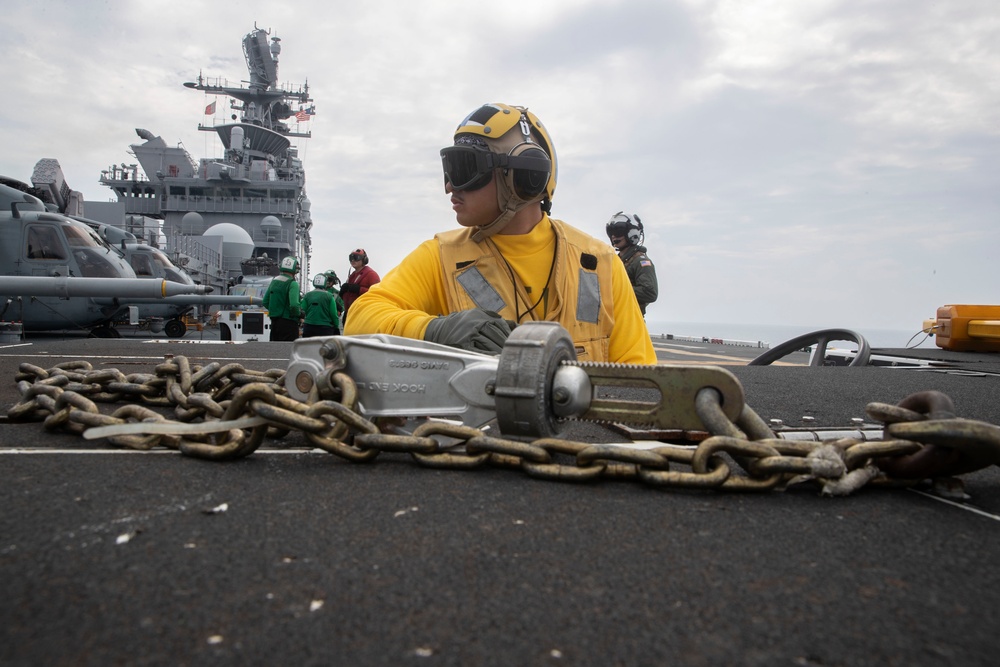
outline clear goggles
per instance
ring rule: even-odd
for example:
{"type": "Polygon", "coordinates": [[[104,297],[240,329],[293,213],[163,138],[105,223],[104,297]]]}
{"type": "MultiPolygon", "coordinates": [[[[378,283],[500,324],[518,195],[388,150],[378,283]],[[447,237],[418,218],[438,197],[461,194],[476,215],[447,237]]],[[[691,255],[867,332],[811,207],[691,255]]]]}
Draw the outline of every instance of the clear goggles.
{"type": "Polygon", "coordinates": [[[508,168],[541,171],[548,171],[552,163],[545,157],[515,156],[501,154],[470,146],[450,146],[440,150],[446,185],[450,184],[454,191],[474,191],[482,188],[489,184],[494,168],[508,168]]]}

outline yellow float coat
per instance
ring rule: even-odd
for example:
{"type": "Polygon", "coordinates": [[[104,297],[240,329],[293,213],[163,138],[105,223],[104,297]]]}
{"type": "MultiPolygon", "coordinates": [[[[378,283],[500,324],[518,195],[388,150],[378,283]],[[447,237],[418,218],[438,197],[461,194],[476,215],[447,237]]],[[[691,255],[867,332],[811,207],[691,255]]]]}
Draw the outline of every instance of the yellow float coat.
{"type": "Polygon", "coordinates": [[[510,321],[550,320],[558,322],[571,333],[580,361],[610,361],[618,363],[656,364],[656,355],[623,265],[611,247],[562,222],[545,217],[527,234],[494,236],[478,244],[471,240],[472,229],[462,228],[439,234],[422,244],[356,302],[346,325],[346,334],[383,333],[421,339],[432,317],[477,307],[493,310],[510,321]]]}

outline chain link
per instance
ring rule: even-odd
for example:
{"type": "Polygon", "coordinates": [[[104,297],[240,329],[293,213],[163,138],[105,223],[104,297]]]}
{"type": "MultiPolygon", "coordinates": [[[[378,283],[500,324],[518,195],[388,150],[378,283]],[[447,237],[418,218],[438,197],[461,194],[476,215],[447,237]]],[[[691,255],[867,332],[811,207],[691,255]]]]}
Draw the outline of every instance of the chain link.
{"type": "Polygon", "coordinates": [[[22,399],[7,412],[10,422],[43,422],[45,428],[78,434],[103,433],[111,445],[139,450],[166,447],[190,456],[212,460],[235,460],[252,454],[268,436],[278,439],[299,431],[310,445],[353,462],[369,462],[383,452],[406,452],[422,466],[465,470],[489,465],[519,469],[535,478],[582,483],[600,478],[638,480],[655,487],[749,491],[780,489],[805,480],[816,480],[827,495],[844,495],[871,481],[884,484],[911,484],[926,478],[948,476],[1000,464],[1000,427],[982,422],[952,418],[954,409],[948,397],[932,391],[906,398],[899,406],[869,403],[867,414],[888,424],[889,440],[875,442],[847,439],[812,442],[781,440],[751,408],[745,406],[734,424],[721,409],[721,393],[710,387],[698,391],[694,410],[710,435],[695,445],[665,443],[645,448],[544,438],[529,442],[496,437],[478,429],[444,421],[424,420],[409,434],[394,420],[370,421],[357,411],[358,392],[354,381],[344,373],[332,373],[326,397],[314,390],[307,403],[287,396],[284,370],[251,371],[236,363],[193,366],[186,357],[177,355],[156,366],[153,374],[124,374],[116,369],[96,370],[84,360],[59,364],[49,369],[22,362],[15,380],[22,399]],[[102,413],[97,404],[128,402],[109,414],[102,413]],[[171,420],[162,410],[173,411],[171,420]]]}

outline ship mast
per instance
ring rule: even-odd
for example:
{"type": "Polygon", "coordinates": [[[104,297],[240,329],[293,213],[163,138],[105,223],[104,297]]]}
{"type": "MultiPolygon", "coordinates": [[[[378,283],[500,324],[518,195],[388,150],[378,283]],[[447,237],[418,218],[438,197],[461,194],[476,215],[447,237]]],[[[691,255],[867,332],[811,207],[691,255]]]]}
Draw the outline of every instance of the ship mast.
{"type": "MultiPolygon", "coordinates": [[[[299,259],[303,277],[309,275],[312,224],[309,200],[305,191],[305,170],[292,139],[311,137],[311,132],[292,131],[316,113],[307,83],[294,87],[278,85],[278,56],[281,51],[280,39],[256,27],[241,40],[250,80],[236,86],[223,79],[208,79],[200,74],[195,82],[183,83],[188,88],[231,99],[230,110],[224,110],[222,123],[198,124],[199,131],[215,131],[225,147],[223,157],[202,158],[196,163],[181,145],[171,146],[148,130],[136,129],[142,142],[129,146],[142,172],[135,165],[110,168],[102,173],[101,182],[114,190],[127,215],[161,220],[167,251],[201,283],[213,285],[220,294],[242,279],[244,262],[258,268],[271,263],[276,268],[281,259],[292,254],[299,259]]],[[[217,101],[205,110],[214,117],[217,101]]]]}
{"type": "MultiPolygon", "coordinates": [[[[250,78],[247,87],[235,87],[220,79],[207,81],[200,74],[196,82],[186,82],[184,86],[210,94],[228,96],[240,102],[231,104],[231,109],[238,112],[240,122],[260,126],[290,137],[311,138],[311,132],[293,131],[284,121],[294,117],[302,110],[311,111],[313,107],[305,108],[314,101],[310,96],[308,81],[294,89],[285,89],[278,85],[278,57],[281,51],[280,38],[275,36],[268,42],[269,32],[255,27],[254,31],[243,37],[243,50],[250,78]],[[298,109],[289,103],[298,103],[298,109]]],[[[199,131],[216,131],[216,126],[199,125],[199,131]]]]}

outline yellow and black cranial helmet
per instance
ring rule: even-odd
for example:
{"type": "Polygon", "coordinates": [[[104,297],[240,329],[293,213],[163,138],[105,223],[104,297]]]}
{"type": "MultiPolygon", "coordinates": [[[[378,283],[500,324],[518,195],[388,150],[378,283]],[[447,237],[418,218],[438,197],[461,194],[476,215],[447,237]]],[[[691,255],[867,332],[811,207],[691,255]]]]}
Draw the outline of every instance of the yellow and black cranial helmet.
{"type": "Polygon", "coordinates": [[[497,171],[498,202],[502,214],[494,221],[477,229],[473,237],[478,241],[500,231],[517,211],[532,203],[540,202],[544,211],[550,211],[557,180],[557,163],[554,147],[546,129],[534,114],[523,107],[494,103],[481,106],[466,117],[457,127],[454,137],[454,145],[441,150],[445,181],[455,191],[479,189],[487,185],[497,171]]]}

